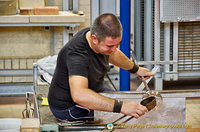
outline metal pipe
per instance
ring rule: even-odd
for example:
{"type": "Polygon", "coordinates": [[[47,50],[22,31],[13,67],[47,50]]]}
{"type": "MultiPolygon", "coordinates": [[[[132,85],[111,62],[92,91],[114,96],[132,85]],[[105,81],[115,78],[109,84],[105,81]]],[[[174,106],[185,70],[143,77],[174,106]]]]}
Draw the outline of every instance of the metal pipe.
{"type": "MultiPolygon", "coordinates": [[[[165,61],[170,61],[170,23],[165,23],[164,26],[164,57],[165,61]]],[[[170,68],[169,64],[167,64],[164,66],[165,70],[165,80],[170,80],[170,75],[166,73],[169,73],[170,69],[170,68]]]]}
{"type": "MultiPolygon", "coordinates": [[[[120,44],[120,48],[123,53],[129,58],[130,58],[130,11],[131,13],[130,9],[131,1],[129,0],[120,0],[120,20],[122,24],[123,30],[122,36],[123,34],[122,40],[120,44]]],[[[128,71],[121,69],[120,70],[120,91],[130,91],[130,73],[128,71]]]]}
{"type": "MultiPolygon", "coordinates": [[[[152,59],[152,0],[145,0],[144,9],[144,61],[151,61],[152,59]]],[[[146,66],[150,69],[151,69],[151,66],[146,66]]]]}
{"type": "Polygon", "coordinates": [[[37,74],[38,76],[37,65],[38,67],[37,63],[33,63],[33,89],[35,93],[37,82],[37,74]]]}
{"type": "Polygon", "coordinates": [[[99,2],[100,3],[99,1],[101,0],[91,0],[91,23],[93,23],[96,17],[98,17],[100,13],[99,8],[100,10],[99,4],[100,6],[99,2]]]}
{"type": "Polygon", "coordinates": [[[142,20],[141,15],[142,17],[141,12],[141,0],[134,0],[134,41],[135,47],[136,59],[138,61],[140,61],[142,57],[141,58],[141,54],[142,38],[142,20]]]}
{"type": "MultiPolygon", "coordinates": [[[[178,22],[174,22],[176,23],[173,23],[173,59],[174,61],[178,61],[178,22]]],[[[175,72],[175,74],[173,76],[173,80],[178,80],[178,72],[177,74],[178,68],[178,63],[174,64],[173,65],[173,72],[175,72]]]]}
{"type": "MultiPolygon", "coordinates": [[[[156,62],[160,62],[160,0],[155,0],[154,5],[155,9],[154,7],[154,61],[156,62]]],[[[156,76],[155,79],[154,83],[155,85],[155,90],[162,90],[163,88],[163,81],[161,77],[156,76]]],[[[158,72],[160,72],[159,69],[158,72]]],[[[157,65],[156,63],[155,66],[157,65]]]]}

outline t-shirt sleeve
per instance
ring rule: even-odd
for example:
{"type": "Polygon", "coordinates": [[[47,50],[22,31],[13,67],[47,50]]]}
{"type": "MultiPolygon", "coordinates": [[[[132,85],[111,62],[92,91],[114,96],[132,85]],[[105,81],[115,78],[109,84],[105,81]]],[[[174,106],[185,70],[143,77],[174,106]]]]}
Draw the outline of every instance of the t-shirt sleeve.
{"type": "Polygon", "coordinates": [[[81,51],[72,51],[68,53],[67,58],[67,64],[69,76],[74,75],[78,75],[83,76],[87,78],[88,78],[88,66],[89,68],[88,63],[88,56],[87,52],[81,51]]]}

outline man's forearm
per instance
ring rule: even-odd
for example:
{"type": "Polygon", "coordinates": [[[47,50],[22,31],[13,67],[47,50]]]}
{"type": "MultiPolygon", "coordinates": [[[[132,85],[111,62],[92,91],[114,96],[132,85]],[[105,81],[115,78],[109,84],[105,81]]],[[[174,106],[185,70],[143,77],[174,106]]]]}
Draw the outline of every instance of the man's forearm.
{"type": "Polygon", "coordinates": [[[76,100],[76,104],[77,103],[81,105],[90,109],[102,111],[113,112],[114,102],[114,100],[103,96],[95,92],[90,89],[83,89],[79,90],[77,94],[79,94],[80,95],[76,95],[80,98],[76,100]]]}
{"type": "Polygon", "coordinates": [[[133,68],[134,64],[125,54],[124,56],[124,52],[123,54],[118,48],[117,51],[113,53],[109,56],[109,62],[113,64],[114,64],[114,65],[126,70],[129,70],[133,68]]]}

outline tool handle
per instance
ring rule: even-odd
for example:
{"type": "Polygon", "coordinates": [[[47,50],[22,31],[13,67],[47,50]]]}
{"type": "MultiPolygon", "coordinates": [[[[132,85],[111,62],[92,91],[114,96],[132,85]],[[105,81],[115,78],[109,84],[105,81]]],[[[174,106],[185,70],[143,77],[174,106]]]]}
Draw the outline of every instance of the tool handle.
{"type": "Polygon", "coordinates": [[[145,86],[147,91],[150,91],[150,88],[149,88],[145,79],[143,75],[142,77],[141,77],[143,82],[145,86]]]}
{"type": "MultiPolygon", "coordinates": [[[[155,74],[158,70],[160,67],[159,65],[156,65],[152,70],[151,72],[155,74]]],[[[140,85],[136,90],[137,91],[142,91],[144,88],[144,84],[142,82],[140,85]]],[[[154,76],[152,76],[147,80],[146,81],[147,85],[148,83],[153,77],[154,76]]]]}

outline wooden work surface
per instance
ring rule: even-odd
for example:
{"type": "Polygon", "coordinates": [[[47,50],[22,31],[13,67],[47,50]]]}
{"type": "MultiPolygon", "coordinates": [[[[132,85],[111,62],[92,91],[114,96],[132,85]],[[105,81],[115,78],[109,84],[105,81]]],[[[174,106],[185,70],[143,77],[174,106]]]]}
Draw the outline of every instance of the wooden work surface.
{"type": "Polygon", "coordinates": [[[42,101],[42,97],[47,97],[48,93],[49,87],[48,85],[44,85],[40,86],[37,86],[36,91],[36,95],[38,102],[38,106],[40,118],[40,124],[57,124],[58,122],[54,116],[53,115],[49,108],[49,106],[45,106],[41,105],[42,101]]]}
{"type": "Polygon", "coordinates": [[[84,22],[85,20],[85,15],[81,15],[73,13],[74,12],[66,11],[61,11],[60,10],[59,15],[14,15],[4,16],[0,16],[0,24],[10,24],[15,23],[20,24],[37,23],[77,23],[84,22]]]}

